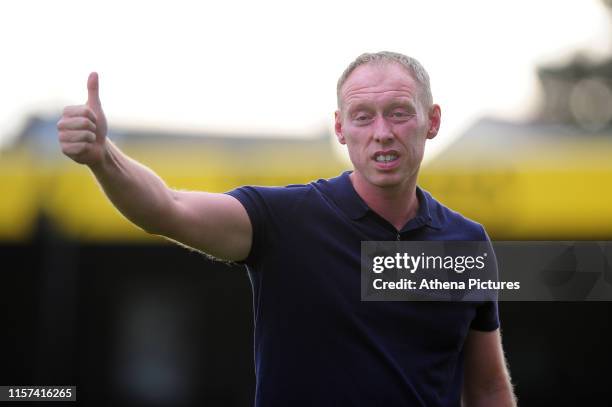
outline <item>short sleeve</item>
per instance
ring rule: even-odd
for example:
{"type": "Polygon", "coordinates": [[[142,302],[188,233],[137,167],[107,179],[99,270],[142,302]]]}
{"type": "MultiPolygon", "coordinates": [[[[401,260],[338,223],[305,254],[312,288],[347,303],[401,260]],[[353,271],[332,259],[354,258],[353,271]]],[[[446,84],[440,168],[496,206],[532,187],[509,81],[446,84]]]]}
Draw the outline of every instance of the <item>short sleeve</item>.
{"type": "Polygon", "coordinates": [[[264,257],[273,253],[277,248],[278,243],[282,242],[286,233],[291,233],[292,226],[295,222],[297,208],[310,189],[309,185],[289,185],[284,187],[252,186],[243,186],[225,193],[235,198],[244,206],[251,222],[253,233],[251,248],[247,258],[239,262],[255,269],[260,265],[264,257]]]}
{"type": "MultiPolygon", "coordinates": [[[[479,305],[476,310],[476,314],[469,328],[480,331],[492,331],[500,327],[498,304],[497,298],[496,299],[486,301],[479,305]]],[[[487,241],[489,247],[488,251],[493,254],[493,259],[492,264],[494,268],[491,274],[497,281],[498,277],[497,261],[494,252],[493,246],[488,235],[482,226],[480,226],[482,230],[483,241],[487,241]]]]}
{"type": "Polygon", "coordinates": [[[252,227],[253,234],[251,248],[247,257],[238,263],[254,266],[258,261],[262,253],[262,244],[265,240],[266,230],[265,232],[266,220],[266,204],[263,196],[256,187],[247,186],[243,186],[225,193],[235,198],[243,205],[249,217],[252,227]]]}
{"type": "Polygon", "coordinates": [[[476,314],[470,326],[470,329],[481,331],[492,331],[496,329],[500,326],[499,320],[498,309],[498,301],[488,301],[480,305],[479,305],[476,311],[476,314]]]}

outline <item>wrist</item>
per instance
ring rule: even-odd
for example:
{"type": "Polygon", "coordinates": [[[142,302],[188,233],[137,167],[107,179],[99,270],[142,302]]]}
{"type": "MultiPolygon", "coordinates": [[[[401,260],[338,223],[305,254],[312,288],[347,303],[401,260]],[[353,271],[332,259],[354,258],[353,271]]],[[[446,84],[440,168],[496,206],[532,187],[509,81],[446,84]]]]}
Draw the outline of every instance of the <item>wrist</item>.
{"type": "Polygon", "coordinates": [[[112,162],[111,142],[107,137],[101,147],[101,152],[100,156],[98,160],[92,163],[88,164],[88,165],[92,172],[97,173],[104,172],[106,167],[109,162],[112,162]]]}

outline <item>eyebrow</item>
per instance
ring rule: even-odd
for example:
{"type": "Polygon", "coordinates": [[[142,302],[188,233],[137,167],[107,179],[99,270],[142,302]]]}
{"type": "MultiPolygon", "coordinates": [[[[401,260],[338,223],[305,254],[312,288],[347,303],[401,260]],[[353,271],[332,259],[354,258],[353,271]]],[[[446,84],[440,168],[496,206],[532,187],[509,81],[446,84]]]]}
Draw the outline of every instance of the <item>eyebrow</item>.
{"type": "Polygon", "coordinates": [[[371,110],[372,108],[372,103],[364,102],[359,102],[355,104],[350,104],[346,107],[348,112],[353,112],[361,110],[371,110]]]}
{"type": "MultiPolygon", "coordinates": [[[[415,105],[412,100],[406,99],[400,99],[398,100],[393,100],[387,105],[384,108],[385,111],[390,109],[399,108],[397,107],[403,108],[407,108],[411,110],[415,110],[415,105]]],[[[374,103],[362,101],[352,105],[348,106],[347,112],[352,113],[362,110],[372,110],[373,104],[374,103]]]]}
{"type": "Polygon", "coordinates": [[[416,107],[412,101],[397,101],[399,102],[394,102],[389,105],[385,110],[390,110],[398,108],[402,108],[407,110],[411,112],[415,112],[416,111],[416,107]]]}

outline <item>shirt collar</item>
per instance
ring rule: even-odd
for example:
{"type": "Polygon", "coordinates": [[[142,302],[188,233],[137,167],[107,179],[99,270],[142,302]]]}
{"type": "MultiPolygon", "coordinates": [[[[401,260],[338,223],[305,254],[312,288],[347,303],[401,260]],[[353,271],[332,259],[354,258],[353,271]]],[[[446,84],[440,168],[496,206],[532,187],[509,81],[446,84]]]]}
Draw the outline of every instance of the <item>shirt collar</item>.
{"type": "MultiPolygon", "coordinates": [[[[357,220],[362,218],[371,210],[355,190],[349,177],[351,171],[346,171],[339,176],[330,180],[331,187],[330,192],[337,205],[353,220],[357,220]]],[[[415,218],[409,221],[409,224],[416,223],[429,226],[437,229],[441,229],[440,220],[435,209],[437,203],[428,192],[417,186],[416,191],[417,197],[419,201],[419,208],[415,218]]]]}

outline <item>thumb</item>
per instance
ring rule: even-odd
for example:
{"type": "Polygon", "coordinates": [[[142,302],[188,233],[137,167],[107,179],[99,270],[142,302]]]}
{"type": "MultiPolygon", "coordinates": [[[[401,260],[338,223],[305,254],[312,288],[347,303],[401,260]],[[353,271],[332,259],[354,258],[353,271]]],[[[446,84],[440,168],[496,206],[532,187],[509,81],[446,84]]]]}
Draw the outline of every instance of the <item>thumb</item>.
{"type": "Polygon", "coordinates": [[[95,71],[89,74],[88,81],[87,80],[88,96],[87,105],[91,108],[95,110],[101,110],[101,104],[99,96],[99,82],[98,75],[95,71]]]}

